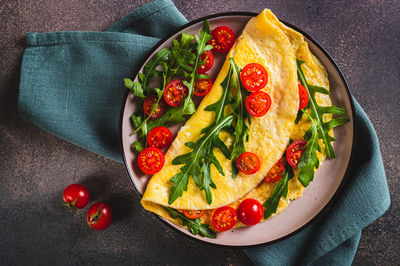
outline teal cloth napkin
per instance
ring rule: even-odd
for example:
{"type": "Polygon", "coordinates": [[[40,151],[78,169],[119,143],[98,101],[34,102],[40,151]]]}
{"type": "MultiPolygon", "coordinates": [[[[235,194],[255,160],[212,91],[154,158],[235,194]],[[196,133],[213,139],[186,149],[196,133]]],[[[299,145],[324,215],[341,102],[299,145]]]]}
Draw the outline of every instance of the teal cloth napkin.
{"type": "MultiPolygon", "coordinates": [[[[119,147],[119,124],[120,108],[125,92],[123,77],[132,77],[150,49],[164,36],[187,22],[184,16],[178,11],[170,0],[158,0],[134,11],[108,28],[105,32],[72,32],[28,33],[26,37],[27,45],[23,58],[21,71],[19,105],[19,112],[24,119],[65,140],[122,163],[119,147]]],[[[322,217],[296,235],[271,245],[244,249],[245,252],[255,264],[270,265],[312,264],[319,265],[346,265],[351,264],[358,245],[362,229],[383,214],[390,204],[390,199],[379,147],[378,139],[370,122],[361,107],[355,102],[357,118],[357,150],[350,180],[346,185],[339,198],[322,217]]]]}

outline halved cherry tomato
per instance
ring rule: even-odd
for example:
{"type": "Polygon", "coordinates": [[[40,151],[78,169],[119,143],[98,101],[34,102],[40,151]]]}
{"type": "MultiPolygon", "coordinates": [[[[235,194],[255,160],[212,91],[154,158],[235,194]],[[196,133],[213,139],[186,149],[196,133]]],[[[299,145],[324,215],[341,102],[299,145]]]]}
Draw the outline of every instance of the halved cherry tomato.
{"type": "Polygon", "coordinates": [[[171,131],[168,128],[160,126],[162,127],[157,127],[151,130],[148,135],[147,140],[148,145],[151,147],[153,146],[160,149],[166,148],[172,141],[172,135],[171,131]]]}
{"type": "Polygon", "coordinates": [[[89,226],[95,230],[103,230],[105,229],[111,224],[112,220],[112,211],[110,207],[110,206],[105,203],[100,202],[92,205],[90,207],[87,214],[87,222],[89,226]]]}
{"type": "Polygon", "coordinates": [[[251,198],[249,198],[242,201],[237,210],[237,213],[238,217],[243,224],[248,225],[254,225],[260,222],[261,218],[262,218],[264,213],[264,209],[263,207],[258,200],[251,198]]]}
{"type": "Polygon", "coordinates": [[[187,95],[189,91],[187,87],[183,84],[181,80],[177,79],[175,79],[167,84],[164,90],[164,98],[167,104],[174,107],[178,107],[182,101],[187,95]]]}
{"type": "Polygon", "coordinates": [[[259,159],[256,154],[255,154],[251,152],[247,152],[240,154],[236,161],[236,164],[240,171],[248,175],[253,174],[257,172],[260,166],[260,162],[259,159]]]}
{"type": "Polygon", "coordinates": [[[229,51],[234,44],[235,42],[235,38],[236,38],[234,33],[229,27],[225,26],[220,26],[216,28],[211,32],[212,39],[208,40],[208,44],[214,45],[213,46],[212,50],[217,53],[225,53],[229,51]]]}
{"type": "Polygon", "coordinates": [[[165,160],[164,156],[161,150],[157,148],[153,147],[149,147],[141,151],[138,157],[138,161],[139,167],[143,173],[150,175],[159,172],[162,168],[164,164],[165,160]]]}
{"type": "Polygon", "coordinates": [[[65,205],[69,207],[70,208],[81,209],[85,207],[88,204],[89,200],[89,193],[87,189],[83,186],[79,184],[72,184],[68,186],[64,189],[63,195],[63,199],[65,203],[65,205]]]}
{"type": "MultiPolygon", "coordinates": [[[[153,106],[157,101],[158,98],[156,94],[152,95],[151,95],[146,98],[143,105],[144,113],[148,116],[150,115],[153,108],[153,106]]],[[[158,118],[162,116],[165,112],[167,108],[165,103],[160,100],[153,113],[151,116],[153,118],[158,118]]]]}
{"type": "Polygon", "coordinates": [[[183,212],[186,217],[190,219],[195,219],[199,218],[204,215],[205,211],[206,210],[184,210],[183,212]]]}
{"type": "Polygon", "coordinates": [[[299,110],[300,110],[306,107],[308,103],[309,98],[308,93],[305,87],[299,83],[298,85],[299,93],[299,110]]]}
{"type": "Polygon", "coordinates": [[[257,63],[250,63],[245,66],[242,71],[240,75],[240,76],[242,83],[246,89],[252,92],[260,90],[265,87],[268,81],[268,74],[265,68],[261,65],[257,63]]]}
{"type": "Polygon", "coordinates": [[[207,50],[201,55],[200,60],[204,61],[205,60],[206,60],[204,64],[200,65],[197,70],[197,73],[202,74],[206,73],[212,67],[214,62],[214,58],[213,53],[209,50],[207,50]]]}
{"type": "Polygon", "coordinates": [[[289,164],[290,165],[294,168],[297,168],[297,166],[299,162],[299,160],[302,154],[305,150],[305,147],[307,143],[308,142],[301,140],[297,141],[296,141],[289,145],[289,146],[286,152],[286,159],[289,164]]]}
{"type": "Polygon", "coordinates": [[[280,159],[270,170],[267,174],[264,179],[267,183],[273,183],[280,180],[282,177],[283,173],[285,169],[284,162],[283,164],[283,159],[280,159]]]}
{"type": "Polygon", "coordinates": [[[220,232],[229,230],[230,229],[236,224],[237,220],[237,216],[236,211],[232,208],[228,206],[224,206],[219,208],[214,211],[212,218],[212,223],[215,229],[220,232]]]}
{"type": "Polygon", "coordinates": [[[204,96],[208,94],[208,93],[211,89],[213,85],[213,82],[211,78],[207,79],[198,79],[195,81],[194,88],[194,95],[199,96],[204,96]]]}
{"type": "Polygon", "coordinates": [[[271,100],[270,96],[266,93],[262,91],[252,92],[245,100],[246,107],[248,111],[252,116],[259,117],[263,116],[267,113],[270,108],[271,104],[271,100]]]}

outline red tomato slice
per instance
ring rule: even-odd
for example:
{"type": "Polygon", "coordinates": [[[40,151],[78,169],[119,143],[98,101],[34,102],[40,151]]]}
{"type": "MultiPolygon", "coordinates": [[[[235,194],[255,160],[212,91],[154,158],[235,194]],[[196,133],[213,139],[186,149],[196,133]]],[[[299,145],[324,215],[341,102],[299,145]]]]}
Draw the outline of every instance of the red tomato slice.
{"type": "MultiPolygon", "coordinates": [[[[143,105],[144,113],[148,116],[150,115],[154,104],[156,103],[158,98],[156,94],[152,95],[151,95],[146,98],[143,105]]],[[[161,101],[160,101],[156,107],[152,115],[150,116],[153,118],[158,118],[162,116],[165,112],[167,108],[165,103],[161,101]]]]}
{"type": "Polygon", "coordinates": [[[283,159],[280,159],[270,170],[267,174],[264,179],[267,183],[273,183],[280,180],[282,178],[285,167],[283,161],[283,159]]]}
{"type": "Polygon", "coordinates": [[[253,174],[257,172],[260,166],[260,162],[259,159],[256,154],[255,154],[251,152],[247,152],[240,154],[236,161],[236,164],[240,171],[248,175],[253,174]]]}
{"type": "Polygon", "coordinates": [[[308,142],[301,140],[297,141],[296,141],[289,145],[289,146],[286,152],[286,159],[289,164],[290,165],[294,168],[297,168],[297,166],[299,162],[299,160],[302,154],[305,150],[305,147],[307,143],[308,142]]]}
{"type": "Polygon", "coordinates": [[[164,90],[164,98],[167,104],[174,107],[178,107],[182,101],[188,94],[188,88],[183,84],[181,80],[177,79],[172,81],[167,84],[164,90]]]}
{"type": "Polygon", "coordinates": [[[205,211],[206,210],[184,210],[183,212],[186,217],[190,219],[195,219],[199,218],[204,215],[205,211]]]}
{"type": "Polygon", "coordinates": [[[235,225],[237,220],[237,216],[236,211],[232,208],[228,206],[224,206],[219,208],[214,211],[212,218],[212,223],[215,229],[220,232],[229,230],[230,229],[235,225]]]}
{"type": "Polygon", "coordinates": [[[214,62],[214,58],[213,53],[209,50],[207,50],[201,55],[200,60],[204,61],[205,59],[205,63],[199,66],[197,70],[197,73],[202,74],[206,73],[212,67],[214,62]]]}
{"type": "Polygon", "coordinates": [[[253,92],[256,91],[260,90],[265,87],[268,81],[268,74],[265,68],[261,65],[257,63],[250,63],[245,66],[242,71],[240,75],[240,76],[242,83],[246,89],[253,92]]]}
{"type": "Polygon", "coordinates": [[[153,147],[149,147],[140,152],[140,153],[138,157],[138,161],[139,167],[142,171],[144,173],[149,175],[154,174],[160,171],[164,165],[165,159],[163,154],[162,151],[157,148],[153,147]]]}
{"type": "Polygon", "coordinates": [[[196,79],[194,86],[194,95],[199,96],[204,96],[208,94],[208,93],[211,89],[213,85],[213,82],[211,78],[207,79],[196,79]]]}
{"type": "Polygon", "coordinates": [[[87,214],[87,222],[89,226],[95,230],[103,230],[105,229],[111,224],[112,220],[112,211],[110,207],[110,206],[105,203],[99,202],[101,203],[96,203],[90,206],[90,207],[87,214]]]}
{"type": "Polygon", "coordinates": [[[150,147],[154,146],[155,147],[161,149],[166,148],[172,141],[172,134],[170,130],[168,128],[164,127],[156,127],[150,131],[147,138],[147,142],[150,147]]]}
{"type": "Polygon", "coordinates": [[[255,199],[251,198],[249,198],[242,201],[237,210],[237,215],[241,222],[246,225],[254,225],[260,222],[264,214],[264,209],[260,202],[255,199]]]}
{"type": "Polygon", "coordinates": [[[235,42],[235,37],[236,39],[234,32],[228,27],[224,26],[220,26],[216,28],[211,32],[211,34],[212,38],[208,41],[208,44],[214,45],[213,46],[212,50],[217,53],[225,53],[229,51],[234,44],[235,42]]]}
{"type": "Polygon", "coordinates": [[[271,100],[270,96],[266,93],[262,91],[252,92],[245,100],[246,107],[248,111],[252,116],[259,117],[263,116],[267,113],[270,108],[271,104],[271,100]]]}
{"type": "Polygon", "coordinates": [[[299,105],[299,110],[300,110],[306,107],[308,103],[309,98],[308,93],[305,87],[299,83],[298,85],[299,93],[299,100],[300,104],[299,105]]]}

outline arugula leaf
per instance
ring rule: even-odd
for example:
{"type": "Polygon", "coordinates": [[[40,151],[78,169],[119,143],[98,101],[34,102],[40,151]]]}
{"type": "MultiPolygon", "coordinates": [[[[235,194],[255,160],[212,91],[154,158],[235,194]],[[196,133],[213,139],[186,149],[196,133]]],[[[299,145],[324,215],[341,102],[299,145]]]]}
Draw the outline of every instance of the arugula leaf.
{"type": "Polygon", "coordinates": [[[135,81],[135,82],[128,78],[124,78],[124,82],[125,86],[133,92],[134,96],[142,98],[146,98],[146,95],[145,97],[144,92],[141,85],[138,81],[135,81]]]}
{"type": "Polygon", "coordinates": [[[191,232],[195,235],[199,234],[199,233],[205,237],[213,238],[217,238],[217,237],[216,233],[212,230],[210,228],[207,224],[202,224],[200,220],[201,219],[191,219],[187,218],[184,214],[172,208],[162,206],[167,212],[171,214],[171,216],[175,219],[180,218],[183,226],[188,226],[191,232]]]}
{"type": "Polygon", "coordinates": [[[319,144],[318,145],[317,128],[315,122],[307,111],[303,112],[307,115],[311,123],[310,127],[305,134],[304,137],[307,142],[305,149],[299,160],[298,166],[299,172],[298,179],[305,188],[313,180],[314,176],[314,169],[317,169],[319,166],[319,160],[317,156],[317,151],[321,152],[321,148],[319,144]]]}
{"type": "Polygon", "coordinates": [[[239,171],[236,164],[236,161],[239,155],[245,152],[245,144],[248,140],[249,133],[249,129],[245,121],[246,117],[250,124],[251,119],[249,114],[245,106],[245,99],[246,91],[243,86],[240,80],[240,67],[235,63],[233,58],[229,58],[230,63],[233,70],[233,86],[236,90],[236,96],[235,101],[232,107],[234,111],[237,115],[236,124],[234,133],[235,139],[233,146],[232,152],[230,158],[232,161],[232,178],[236,178],[239,171]]]}
{"type": "Polygon", "coordinates": [[[335,138],[329,135],[329,130],[351,120],[347,117],[340,117],[332,120],[328,122],[323,122],[322,116],[329,113],[334,114],[346,114],[346,111],[344,109],[334,106],[319,106],[315,98],[315,93],[329,94],[328,90],[322,87],[312,85],[308,83],[301,67],[304,61],[297,59],[296,58],[298,79],[308,92],[309,96],[309,100],[306,108],[308,108],[312,111],[310,112],[311,118],[315,120],[318,138],[322,140],[324,144],[326,156],[329,158],[335,158],[335,154],[331,142],[335,140],[335,138]]]}
{"type": "Polygon", "coordinates": [[[282,178],[274,188],[273,192],[271,194],[268,199],[264,202],[263,207],[264,205],[264,219],[265,219],[269,218],[272,214],[276,212],[279,202],[282,196],[287,197],[288,189],[288,184],[289,180],[293,178],[293,172],[291,167],[288,167],[283,174],[282,178]]]}
{"type": "MultiPolygon", "coordinates": [[[[204,172],[203,175],[201,169],[208,166],[202,167],[203,163],[208,164],[212,163],[222,175],[224,174],[221,166],[216,158],[213,154],[213,149],[212,140],[217,137],[220,131],[231,124],[234,118],[234,114],[231,114],[222,119],[219,123],[215,125],[203,136],[194,143],[193,142],[185,143],[186,146],[192,149],[191,152],[181,155],[172,160],[172,164],[176,165],[185,164],[180,168],[180,172],[173,176],[170,180],[173,184],[170,190],[168,204],[172,204],[177,198],[182,196],[183,192],[188,190],[187,186],[191,175],[196,185],[203,188],[206,192],[206,194],[209,193],[208,187],[204,187],[208,184],[211,185],[213,180],[204,180],[204,172]],[[200,181],[202,177],[203,181],[200,181]]],[[[210,205],[211,201],[210,194],[208,194],[207,201],[210,205]]],[[[206,176],[206,179],[211,179],[211,176],[206,176]]]]}

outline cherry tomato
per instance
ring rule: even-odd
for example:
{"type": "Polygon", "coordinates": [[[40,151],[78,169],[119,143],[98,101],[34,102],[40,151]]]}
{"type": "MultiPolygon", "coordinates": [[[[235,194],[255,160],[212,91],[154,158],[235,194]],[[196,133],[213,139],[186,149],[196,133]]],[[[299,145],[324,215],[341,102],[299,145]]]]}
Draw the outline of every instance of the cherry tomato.
{"type": "Polygon", "coordinates": [[[250,94],[245,100],[246,108],[251,115],[256,117],[260,117],[265,115],[268,111],[270,108],[271,104],[271,100],[270,96],[266,93],[262,91],[258,91],[250,94]]]}
{"type": "Polygon", "coordinates": [[[204,215],[205,211],[206,210],[184,210],[183,212],[186,217],[190,219],[195,219],[199,218],[204,215]]]}
{"type": "Polygon", "coordinates": [[[83,186],[79,184],[72,184],[68,186],[64,189],[63,195],[63,199],[65,203],[65,205],[71,208],[80,209],[84,208],[88,203],[89,201],[89,193],[87,189],[83,186]]]}
{"type": "Polygon", "coordinates": [[[228,206],[224,206],[219,208],[214,211],[212,218],[212,223],[215,229],[220,232],[229,230],[230,229],[236,224],[237,220],[237,216],[236,211],[232,208],[228,206]]]}
{"type": "Polygon", "coordinates": [[[299,110],[300,110],[306,107],[308,103],[309,98],[308,93],[305,87],[299,83],[298,85],[299,93],[299,100],[300,104],[299,105],[299,110]]]}
{"type": "MultiPolygon", "coordinates": [[[[157,101],[158,98],[156,94],[152,95],[151,95],[146,98],[143,105],[144,113],[148,116],[150,115],[153,108],[153,106],[157,101]]],[[[158,118],[162,116],[165,112],[167,108],[165,103],[161,101],[160,101],[156,107],[152,115],[150,116],[153,118],[158,118]]]]}
{"type": "Polygon", "coordinates": [[[273,183],[280,180],[282,178],[285,167],[282,159],[280,159],[270,170],[267,174],[264,179],[267,183],[273,183]]]}
{"type": "Polygon", "coordinates": [[[195,81],[194,88],[194,95],[199,96],[204,96],[208,94],[208,93],[211,89],[213,85],[213,82],[211,78],[207,79],[198,79],[195,81]]]}
{"type": "Polygon", "coordinates": [[[260,162],[259,159],[256,154],[255,154],[251,152],[247,152],[240,154],[236,161],[236,164],[240,171],[248,175],[253,174],[257,172],[260,166],[260,162]]]}
{"type": "Polygon", "coordinates": [[[197,73],[202,74],[206,73],[212,67],[214,62],[214,58],[213,53],[209,50],[207,50],[201,55],[200,60],[204,61],[205,60],[206,60],[204,64],[200,65],[197,70],[197,73]]]}
{"type": "Polygon", "coordinates": [[[208,44],[214,45],[213,46],[212,50],[217,53],[225,53],[229,51],[234,44],[235,42],[235,37],[236,39],[234,32],[228,27],[224,26],[220,26],[216,28],[211,32],[211,34],[212,38],[208,41],[208,44]]]}
{"type": "Polygon", "coordinates": [[[298,140],[300,141],[296,141],[289,145],[289,146],[286,152],[286,159],[289,164],[290,165],[294,168],[297,168],[298,163],[301,156],[305,149],[307,142],[302,140],[298,140]]]}
{"type": "Polygon", "coordinates": [[[178,107],[182,101],[187,95],[189,91],[187,87],[183,84],[181,80],[177,79],[175,79],[167,84],[164,90],[164,98],[167,104],[174,107],[178,107]]]}
{"type": "Polygon", "coordinates": [[[143,171],[142,172],[148,175],[154,174],[160,171],[162,168],[164,164],[165,160],[164,156],[161,150],[157,148],[153,147],[148,147],[140,152],[138,159],[139,168],[143,171]]]}
{"type": "Polygon", "coordinates": [[[172,135],[171,131],[168,128],[160,126],[162,127],[157,127],[151,130],[148,135],[147,140],[148,145],[151,147],[153,146],[160,149],[166,148],[172,141],[172,135]]]}
{"type": "Polygon", "coordinates": [[[262,205],[257,200],[252,198],[249,198],[242,201],[237,210],[237,213],[238,217],[243,224],[248,225],[254,225],[260,222],[260,221],[264,214],[264,209],[262,205]]]}
{"type": "Polygon", "coordinates": [[[110,206],[105,203],[100,202],[92,205],[90,207],[87,214],[87,222],[89,226],[95,230],[103,230],[105,229],[111,224],[112,220],[112,211],[110,207],[110,206]]]}
{"type": "Polygon", "coordinates": [[[265,68],[261,65],[257,63],[250,63],[245,66],[242,71],[240,75],[241,81],[245,88],[250,91],[252,92],[260,90],[265,87],[268,81],[268,74],[265,68]]]}

